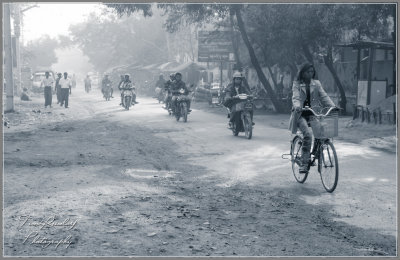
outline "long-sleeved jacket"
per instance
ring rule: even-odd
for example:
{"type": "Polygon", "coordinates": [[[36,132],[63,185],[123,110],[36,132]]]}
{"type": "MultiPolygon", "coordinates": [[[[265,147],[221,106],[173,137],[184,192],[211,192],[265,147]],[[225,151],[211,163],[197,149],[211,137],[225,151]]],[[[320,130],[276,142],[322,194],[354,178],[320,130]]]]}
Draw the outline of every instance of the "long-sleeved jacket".
{"type": "MultiPolygon", "coordinates": [[[[251,95],[250,91],[242,84],[241,84],[237,87],[238,89],[238,91],[236,91],[236,86],[233,84],[235,83],[230,83],[225,89],[225,95],[224,102],[224,106],[230,108],[236,103],[231,98],[239,94],[246,94],[251,95]]],[[[239,100],[236,102],[240,102],[239,100]]]]}
{"type": "MultiPolygon", "coordinates": [[[[297,122],[301,115],[301,112],[296,112],[295,109],[299,107],[302,108],[305,100],[306,100],[306,88],[304,84],[294,80],[292,90],[293,90],[292,101],[293,107],[290,119],[289,126],[289,131],[290,129],[294,135],[297,131],[297,122]]],[[[331,107],[336,105],[333,102],[324,90],[319,80],[312,79],[310,83],[310,99],[311,108],[316,106],[327,107],[331,107]]]]}
{"type": "Polygon", "coordinates": [[[171,90],[172,94],[179,94],[179,90],[182,89],[186,90],[185,91],[185,95],[187,95],[189,91],[189,90],[186,86],[186,84],[182,81],[174,81],[172,85],[171,86],[171,90]]]}

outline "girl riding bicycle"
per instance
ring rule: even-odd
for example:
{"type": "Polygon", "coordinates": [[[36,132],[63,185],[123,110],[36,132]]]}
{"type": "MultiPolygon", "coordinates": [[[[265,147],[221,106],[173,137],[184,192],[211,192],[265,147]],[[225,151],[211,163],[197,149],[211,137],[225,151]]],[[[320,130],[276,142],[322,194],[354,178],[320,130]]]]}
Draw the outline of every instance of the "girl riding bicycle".
{"type": "Polygon", "coordinates": [[[313,65],[309,64],[303,65],[298,74],[297,80],[293,82],[292,109],[289,126],[289,130],[291,130],[292,134],[296,134],[298,128],[302,133],[303,137],[303,141],[301,159],[302,163],[299,169],[300,173],[308,173],[308,166],[310,159],[310,153],[312,141],[312,131],[308,125],[310,120],[313,115],[310,111],[302,111],[303,108],[308,107],[312,108],[317,107],[334,107],[336,106],[324,90],[319,80],[315,80],[315,70],[313,65]]]}

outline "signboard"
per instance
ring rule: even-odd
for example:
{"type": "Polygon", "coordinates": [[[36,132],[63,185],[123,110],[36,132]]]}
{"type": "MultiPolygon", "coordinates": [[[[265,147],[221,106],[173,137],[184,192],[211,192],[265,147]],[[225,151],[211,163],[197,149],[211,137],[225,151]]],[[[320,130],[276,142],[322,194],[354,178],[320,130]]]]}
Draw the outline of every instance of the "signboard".
{"type": "Polygon", "coordinates": [[[199,31],[198,36],[198,62],[210,62],[225,61],[229,61],[234,58],[233,54],[233,50],[231,38],[231,31],[199,31]]]}
{"type": "Polygon", "coordinates": [[[358,90],[357,101],[357,105],[363,106],[364,108],[367,104],[368,88],[368,81],[358,81],[358,90]]]}
{"type": "Polygon", "coordinates": [[[367,104],[368,96],[368,81],[358,81],[358,98],[357,105],[360,105],[365,107],[368,105],[372,105],[372,106],[377,104],[386,98],[387,85],[387,81],[371,81],[371,85],[370,102],[371,103],[367,104]]]}
{"type": "Polygon", "coordinates": [[[370,105],[375,105],[384,100],[385,98],[386,100],[386,95],[387,81],[371,81],[371,92],[370,105]]]}

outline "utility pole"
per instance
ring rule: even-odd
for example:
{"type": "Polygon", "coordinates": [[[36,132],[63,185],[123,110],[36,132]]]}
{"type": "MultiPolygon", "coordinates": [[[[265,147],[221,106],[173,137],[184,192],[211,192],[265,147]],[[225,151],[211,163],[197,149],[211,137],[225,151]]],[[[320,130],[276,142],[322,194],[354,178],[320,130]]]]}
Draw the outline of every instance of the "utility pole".
{"type": "Polygon", "coordinates": [[[16,43],[15,48],[16,66],[16,70],[15,74],[16,74],[17,81],[15,85],[15,89],[14,94],[17,95],[19,94],[22,88],[21,83],[21,65],[20,44],[21,20],[21,16],[20,3],[15,3],[14,5],[13,3],[14,11],[14,31],[15,41],[16,43]]]}
{"type": "Polygon", "coordinates": [[[3,14],[4,20],[3,24],[4,24],[3,30],[4,34],[4,41],[5,59],[5,63],[4,70],[6,82],[6,108],[4,112],[14,112],[14,102],[13,98],[14,98],[13,92],[14,88],[13,76],[12,53],[11,35],[10,12],[10,4],[3,4],[3,14]]]}

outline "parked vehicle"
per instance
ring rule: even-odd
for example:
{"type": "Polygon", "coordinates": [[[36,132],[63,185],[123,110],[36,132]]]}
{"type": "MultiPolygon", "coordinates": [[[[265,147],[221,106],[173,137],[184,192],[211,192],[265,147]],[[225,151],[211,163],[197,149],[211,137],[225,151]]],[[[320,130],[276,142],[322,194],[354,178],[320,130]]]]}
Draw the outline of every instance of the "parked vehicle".
{"type": "Polygon", "coordinates": [[[209,104],[214,107],[220,104],[220,96],[221,92],[220,89],[220,84],[218,83],[212,83],[210,89],[210,97],[209,104]]]}
{"type": "Polygon", "coordinates": [[[31,79],[32,83],[32,91],[35,92],[40,92],[40,93],[44,91],[44,86],[40,86],[42,81],[45,77],[45,72],[48,71],[49,71],[50,77],[52,77],[54,80],[55,82],[55,76],[53,72],[54,71],[49,70],[40,70],[42,71],[38,71],[34,72],[31,79]]]}

